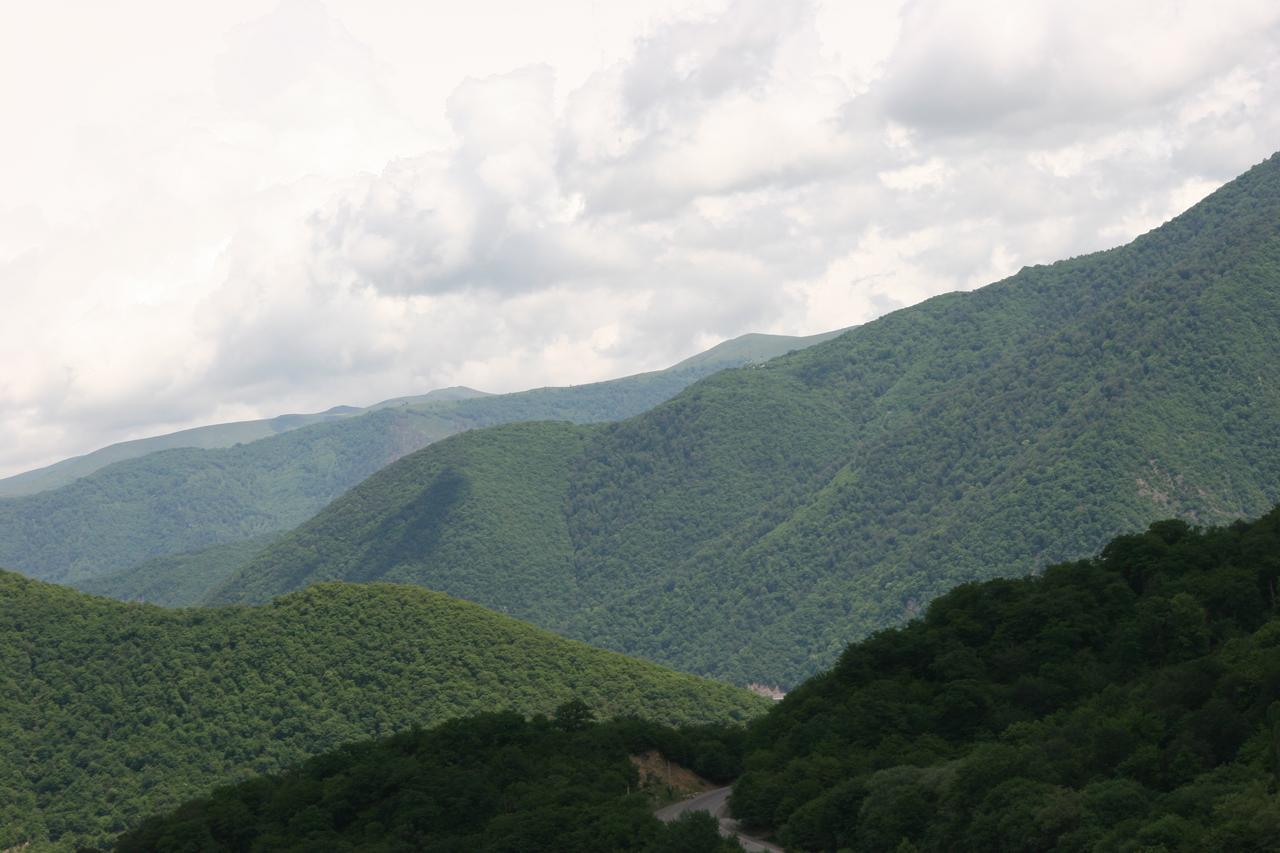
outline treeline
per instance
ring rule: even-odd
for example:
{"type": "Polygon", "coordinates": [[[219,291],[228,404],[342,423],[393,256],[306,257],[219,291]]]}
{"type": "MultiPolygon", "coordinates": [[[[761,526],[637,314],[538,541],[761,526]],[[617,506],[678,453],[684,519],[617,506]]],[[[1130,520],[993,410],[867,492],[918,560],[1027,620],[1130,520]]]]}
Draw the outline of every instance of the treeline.
{"type": "Polygon", "coordinates": [[[1256,522],[1200,530],[1172,520],[1112,541],[1097,559],[1052,566],[1037,577],[966,585],[934,601],[922,619],[850,647],[833,670],[804,684],[750,730],[745,774],[734,789],[732,811],[753,825],[776,828],[787,847],[803,850],[1219,851],[1275,851],[1280,837],[1280,622],[1277,618],[1277,586],[1280,582],[1280,512],[1279,508],[1256,522]]]}
{"type": "Polygon", "coordinates": [[[678,731],[634,719],[595,724],[585,703],[571,702],[560,707],[554,717],[487,714],[447,723],[433,730],[407,732],[388,739],[351,745],[313,760],[290,772],[219,789],[167,816],[150,819],[115,843],[118,853],[153,851],[401,851],[405,853],[488,852],[637,851],[644,853],[721,853],[742,848],[719,837],[715,820],[701,813],[664,826],[652,814],[657,789],[644,789],[630,756],[656,749],[714,781],[729,782],[740,768],[743,730],[714,726],[678,731]]]}

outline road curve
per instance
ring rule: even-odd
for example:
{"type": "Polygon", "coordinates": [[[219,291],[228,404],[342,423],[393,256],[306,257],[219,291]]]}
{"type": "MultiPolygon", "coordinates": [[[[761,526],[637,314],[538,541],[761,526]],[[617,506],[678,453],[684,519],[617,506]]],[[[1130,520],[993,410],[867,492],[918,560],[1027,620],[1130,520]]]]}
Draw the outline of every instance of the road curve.
{"type": "Polygon", "coordinates": [[[664,807],[655,812],[656,818],[669,823],[687,812],[704,811],[709,813],[718,820],[721,835],[727,838],[735,838],[748,853],[784,853],[783,848],[744,834],[738,830],[738,822],[727,815],[727,801],[732,787],[723,787],[664,807]]]}

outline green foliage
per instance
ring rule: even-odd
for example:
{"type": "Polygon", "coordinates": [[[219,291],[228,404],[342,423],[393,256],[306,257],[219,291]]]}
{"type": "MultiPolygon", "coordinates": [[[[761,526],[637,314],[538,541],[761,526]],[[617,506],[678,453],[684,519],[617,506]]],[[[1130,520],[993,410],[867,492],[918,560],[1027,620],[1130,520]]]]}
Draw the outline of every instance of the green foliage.
{"type": "Polygon", "coordinates": [[[1154,524],[1147,533],[1114,539],[1097,559],[1053,566],[1037,577],[965,585],[935,600],[922,618],[849,647],[831,672],[807,681],[749,730],[745,774],[736,784],[730,807],[751,825],[776,827],[788,849],[880,851],[907,844],[916,850],[1273,851],[1280,828],[1280,617],[1275,594],[1280,565],[1279,507],[1257,522],[1200,530],[1177,521],[1154,524]]]}
{"type": "Polygon", "coordinates": [[[145,602],[167,607],[196,606],[209,591],[225,583],[238,569],[281,537],[281,533],[268,533],[250,539],[212,546],[195,552],[159,557],[116,574],[80,580],[72,584],[79,590],[120,600],[145,602]]]}
{"type": "Polygon", "coordinates": [[[871,851],[1273,851],[1280,829],[1280,646],[1280,506],[1256,522],[1202,530],[1175,519],[1111,541],[1097,559],[1054,565],[1035,577],[966,584],[935,600],[921,618],[848,647],[834,669],[805,683],[745,730],[709,724],[672,729],[630,718],[593,724],[594,703],[576,697],[557,705],[553,719],[494,713],[331,752],[289,772],[228,787],[147,822],[120,840],[118,850],[427,850],[721,850],[714,821],[698,815],[663,828],[653,821],[626,756],[655,750],[719,783],[737,778],[730,806],[749,825],[775,829],[788,850],[871,851]]]}
{"type": "MultiPolygon", "coordinates": [[[[1269,380],[1280,354],[1280,159],[1275,157],[1219,190],[1184,215],[1119,249],[1026,270],[977,292],[941,296],[767,364],[717,373],[643,415],[603,427],[480,431],[439,444],[392,464],[238,572],[216,601],[261,601],[321,578],[390,578],[426,585],[493,606],[589,642],[728,680],[789,685],[831,664],[850,641],[915,616],[934,597],[962,582],[1036,571],[1053,562],[1096,551],[1109,537],[1166,516],[1207,524],[1263,512],[1280,498],[1280,387],[1269,380]],[[374,531],[414,527],[420,517],[431,537],[379,539],[374,531]]],[[[1195,617],[1172,600],[1154,622],[1195,617]]]]}
{"type": "Polygon", "coordinates": [[[665,826],[652,816],[650,800],[639,790],[636,770],[627,756],[679,740],[679,733],[635,720],[564,728],[539,717],[529,720],[514,713],[497,713],[450,722],[430,731],[417,730],[377,741],[354,744],[312,760],[286,773],[219,789],[208,798],[187,803],[169,815],[153,818],[117,841],[116,851],[283,851],[287,850],[442,851],[640,851],[644,853],[720,853],[741,848],[720,838],[714,820],[704,813],[665,826]]]}
{"type": "MultiPolygon", "coordinates": [[[[196,551],[218,544],[241,541],[297,526],[342,493],[397,458],[447,436],[473,428],[525,420],[546,419],[584,423],[615,420],[635,415],[670,397],[694,381],[723,368],[755,361],[828,339],[830,334],[803,338],[746,334],[667,369],[606,382],[563,388],[545,388],[513,394],[439,393],[387,401],[356,417],[342,412],[295,430],[297,416],[207,428],[105,449],[106,459],[150,445],[171,448],[112,464],[82,476],[89,459],[69,460],[56,477],[73,480],[59,488],[21,497],[0,498],[0,563],[41,579],[72,583],[120,573],[153,558],[196,551]],[[218,435],[248,442],[220,447],[218,435]]],[[[119,576],[103,590],[125,599],[147,596],[148,574],[119,576]],[[127,586],[135,578],[142,586],[127,586]]],[[[195,600],[184,592],[183,604],[195,600]]]]}
{"type": "Polygon", "coordinates": [[[640,715],[663,723],[739,721],[763,711],[769,703],[749,693],[570,641],[448,596],[410,586],[321,584],[263,607],[170,610],[103,599],[0,572],[0,850],[26,841],[100,844],[150,813],[249,774],[277,771],[344,743],[482,711],[549,714],[573,699],[586,703],[586,710],[570,705],[580,729],[592,716],[640,715]]]}
{"type": "Polygon", "coordinates": [[[566,731],[577,731],[585,728],[594,721],[594,714],[589,705],[578,699],[573,699],[559,706],[556,710],[554,716],[555,724],[566,731]]]}
{"type": "Polygon", "coordinates": [[[573,549],[561,506],[570,474],[569,461],[580,453],[592,429],[558,422],[531,422],[466,433],[441,442],[434,453],[413,455],[379,472],[302,527],[301,534],[287,537],[258,555],[212,602],[267,600],[277,589],[297,588],[320,579],[409,581],[441,590],[523,618],[536,616],[544,627],[563,630],[577,608],[577,580],[572,569],[573,549]]]}

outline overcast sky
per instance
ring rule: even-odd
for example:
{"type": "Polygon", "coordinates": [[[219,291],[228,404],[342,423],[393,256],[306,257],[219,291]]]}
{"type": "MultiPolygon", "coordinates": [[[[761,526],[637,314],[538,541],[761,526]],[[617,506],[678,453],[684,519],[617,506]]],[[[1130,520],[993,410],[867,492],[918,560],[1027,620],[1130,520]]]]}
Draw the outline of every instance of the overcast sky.
{"type": "Polygon", "coordinates": [[[362,403],[461,383],[492,392],[596,380],[663,366],[747,330],[803,334],[859,323],[940,292],[977,287],[1029,265],[1122,243],[1173,215],[1280,146],[1280,3],[1263,2],[829,2],[379,2],[375,0],[118,0],[6,4],[0,46],[0,476],[122,440],[213,422],[362,403]]]}

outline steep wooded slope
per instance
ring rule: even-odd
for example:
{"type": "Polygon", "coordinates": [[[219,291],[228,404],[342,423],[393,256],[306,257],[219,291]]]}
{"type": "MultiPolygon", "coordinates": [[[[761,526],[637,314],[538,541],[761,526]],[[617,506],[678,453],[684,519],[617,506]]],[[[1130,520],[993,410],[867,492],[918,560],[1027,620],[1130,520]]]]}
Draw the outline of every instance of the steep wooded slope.
{"type": "MultiPolygon", "coordinates": [[[[446,456],[521,455],[516,435],[504,428],[472,434],[401,460],[255,559],[216,596],[218,601],[260,600],[320,578],[396,576],[495,604],[504,596],[510,554],[534,547],[533,563],[549,582],[522,595],[511,612],[597,644],[737,681],[793,682],[831,663],[850,640],[919,613],[929,599],[964,581],[1027,571],[1098,549],[1111,535],[1171,514],[1206,523],[1264,511],[1280,496],[1280,387],[1269,378],[1280,361],[1280,158],[1272,157],[1169,223],[1121,248],[1032,269],[972,293],[946,295],[884,317],[818,346],[760,365],[716,374],[638,418],[591,430],[555,465],[563,492],[509,478],[481,481],[446,456]],[[472,540],[463,502],[455,510],[428,497],[445,488],[478,503],[486,489],[546,495],[541,508],[521,511],[546,519],[545,546],[531,546],[523,526],[490,523],[472,540]],[[392,547],[360,536],[394,516],[410,528],[420,512],[440,535],[392,547]],[[373,494],[394,482],[394,500],[373,494]]],[[[546,435],[530,430],[531,454],[546,435]]]]}
{"type": "Polygon", "coordinates": [[[548,713],[572,698],[584,701],[604,716],[631,714],[666,723],[740,720],[762,710],[769,702],[740,690],[583,645],[421,587],[321,584],[263,607],[173,610],[105,600],[4,572],[0,574],[0,850],[28,840],[98,844],[150,813],[247,774],[276,771],[343,743],[481,711],[548,713]]]}
{"type": "Polygon", "coordinates": [[[850,647],[832,671],[804,683],[750,731],[745,762],[749,772],[736,784],[731,804],[736,816],[779,830],[788,849],[875,852],[903,848],[936,853],[961,850],[1166,851],[1274,851],[1280,829],[1280,621],[1276,593],[1280,577],[1280,508],[1257,521],[1198,531],[1178,519],[1155,523],[1146,533],[1114,539],[1097,559],[1049,567],[1040,577],[965,585],[934,601],[922,619],[850,647]]]}

